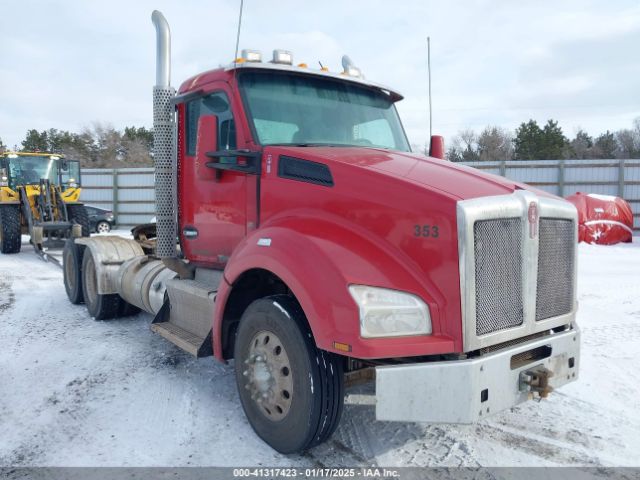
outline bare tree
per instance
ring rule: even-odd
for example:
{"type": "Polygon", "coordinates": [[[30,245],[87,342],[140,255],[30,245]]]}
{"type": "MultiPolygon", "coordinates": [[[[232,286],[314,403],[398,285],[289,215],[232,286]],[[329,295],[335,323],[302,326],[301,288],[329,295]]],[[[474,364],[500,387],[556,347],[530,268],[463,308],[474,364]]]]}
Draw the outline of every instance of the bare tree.
{"type": "Polygon", "coordinates": [[[449,160],[453,162],[466,162],[479,160],[479,157],[477,149],[477,137],[474,131],[470,129],[460,130],[457,136],[452,139],[451,146],[447,152],[446,157],[449,160]]]}
{"type": "Polygon", "coordinates": [[[148,146],[143,138],[127,138],[123,138],[121,143],[124,153],[123,166],[131,167],[135,166],[139,167],[142,166],[149,166],[152,164],[153,160],[150,154],[148,146]]]}
{"type": "Polygon", "coordinates": [[[480,161],[494,161],[509,160],[513,159],[514,150],[511,133],[504,129],[496,126],[486,126],[477,139],[477,148],[480,161]]]}
{"type": "Polygon", "coordinates": [[[636,158],[640,152],[640,136],[636,130],[627,129],[623,129],[616,132],[615,134],[617,143],[616,156],[618,158],[636,158]]]}
{"type": "Polygon", "coordinates": [[[427,156],[429,155],[429,146],[428,142],[423,143],[422,145],[413,143],[411,145],[411,151],[415,153],[418,153],[423,154],[427,156]]]}
{"type": "Polygon", "coordinates": [[[564,158],[583,159],[597,158],[597,155],[600,149],[596,148],[593,139],[586,131],[579,129],[574,139],[567,143],[565,149],[564,158]]]}

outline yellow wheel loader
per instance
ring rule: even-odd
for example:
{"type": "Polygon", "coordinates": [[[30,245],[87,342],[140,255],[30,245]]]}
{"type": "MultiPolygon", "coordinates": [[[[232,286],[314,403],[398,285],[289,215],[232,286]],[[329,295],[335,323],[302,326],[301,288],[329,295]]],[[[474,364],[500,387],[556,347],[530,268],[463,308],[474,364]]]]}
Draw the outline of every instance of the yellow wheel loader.
{"type": "Polygon", "coordinates": [[[67,160],[61,155],[47,153],[7,152],[0,155],[0,251],[6,254],[19,252],[21,248],[21,234],[30,235],[30,243],[34,246],[36,253],[44,259],[60,263],[51,250],[63,247],[65,239],[74,236],[89,236],[89,219],[84,205],[78,201],[81,193],[79,161],[67,160]]]}

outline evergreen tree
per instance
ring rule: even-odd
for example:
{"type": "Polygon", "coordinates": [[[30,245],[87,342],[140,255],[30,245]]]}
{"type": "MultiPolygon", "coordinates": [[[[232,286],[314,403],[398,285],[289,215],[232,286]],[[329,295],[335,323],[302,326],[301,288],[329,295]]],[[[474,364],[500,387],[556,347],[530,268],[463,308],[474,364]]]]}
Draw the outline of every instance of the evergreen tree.
{"type": "Polygon", "coordinates": [[[608,130],[596,138],[595,143],[596,154],[598,158],[606,159],[610,159],[615,158],[617,148],[617,144],[616,139],[614,134],[608,130]]]}
{"type": "Polygon", "coordinates": [[[22,142],[22,151],[37,152],[46,152],[49,146],[46,131],[40,132],[34,129],[28,130],[25,138],[22,142]]]}
{"type": "Polygon", "coordinates": [[[567,144],[567,140],[557,122],[551,119],[541,129],[535,120],[530,120],[526,123],[522,123],[516,130],[516,137],[514,141],[516,158],[522,160],[559,159],[564,158],[565,149],[567,144]]]}
{"type": "Polygon", "coordinates": [[[515,130],[516,136],[514,140],[515,152],[515,158],[519,160],[532,160],[541,158],[540,155],[543,149],[543,132],[540,128],[535,120],[531,119],[527,123],[523,123],[515,130]]]}
{"type": "Polygon", "coordinates": [[[542,149],[540,153],[539,159],[560,159],[564,158],[564,152],[567,140],[562,131],[561,127],[558,126],[558,122],[551,119],[549,119],[542,130],[542,149]]]}

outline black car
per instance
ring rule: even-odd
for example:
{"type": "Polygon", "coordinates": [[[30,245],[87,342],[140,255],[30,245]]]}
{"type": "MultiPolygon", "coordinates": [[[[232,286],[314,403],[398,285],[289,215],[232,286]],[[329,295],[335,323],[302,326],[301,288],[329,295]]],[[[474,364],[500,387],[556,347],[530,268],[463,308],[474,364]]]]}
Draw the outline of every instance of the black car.
{"type": "Polygon", "coordinates": [[[112,211],[89,205],[85,205],[89,218],[91,230],[97,233],[105,233],[110,231],[115,225],[115,218],[112,211]]]}

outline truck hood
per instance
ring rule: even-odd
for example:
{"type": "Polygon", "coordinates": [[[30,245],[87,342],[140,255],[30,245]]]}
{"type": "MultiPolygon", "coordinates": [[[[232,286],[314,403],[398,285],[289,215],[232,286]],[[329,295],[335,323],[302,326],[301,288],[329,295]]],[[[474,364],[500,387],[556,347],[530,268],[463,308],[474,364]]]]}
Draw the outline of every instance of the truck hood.
{"type": "Polygon", "coordinates": [[[497,175],[488,174],[474,168],[418,154],[363,147],[317,147],[279,147],[278,151],[286,151],[287,155],[328,164],[335,163],[348,164],[358,168],[374,170],[384,174],[439,191],[457,200],[464,200],[473,198],[511,193],[517,189],[525,189],[533,191],[542,196],[552,196],[547,193],[497,175]]]}

